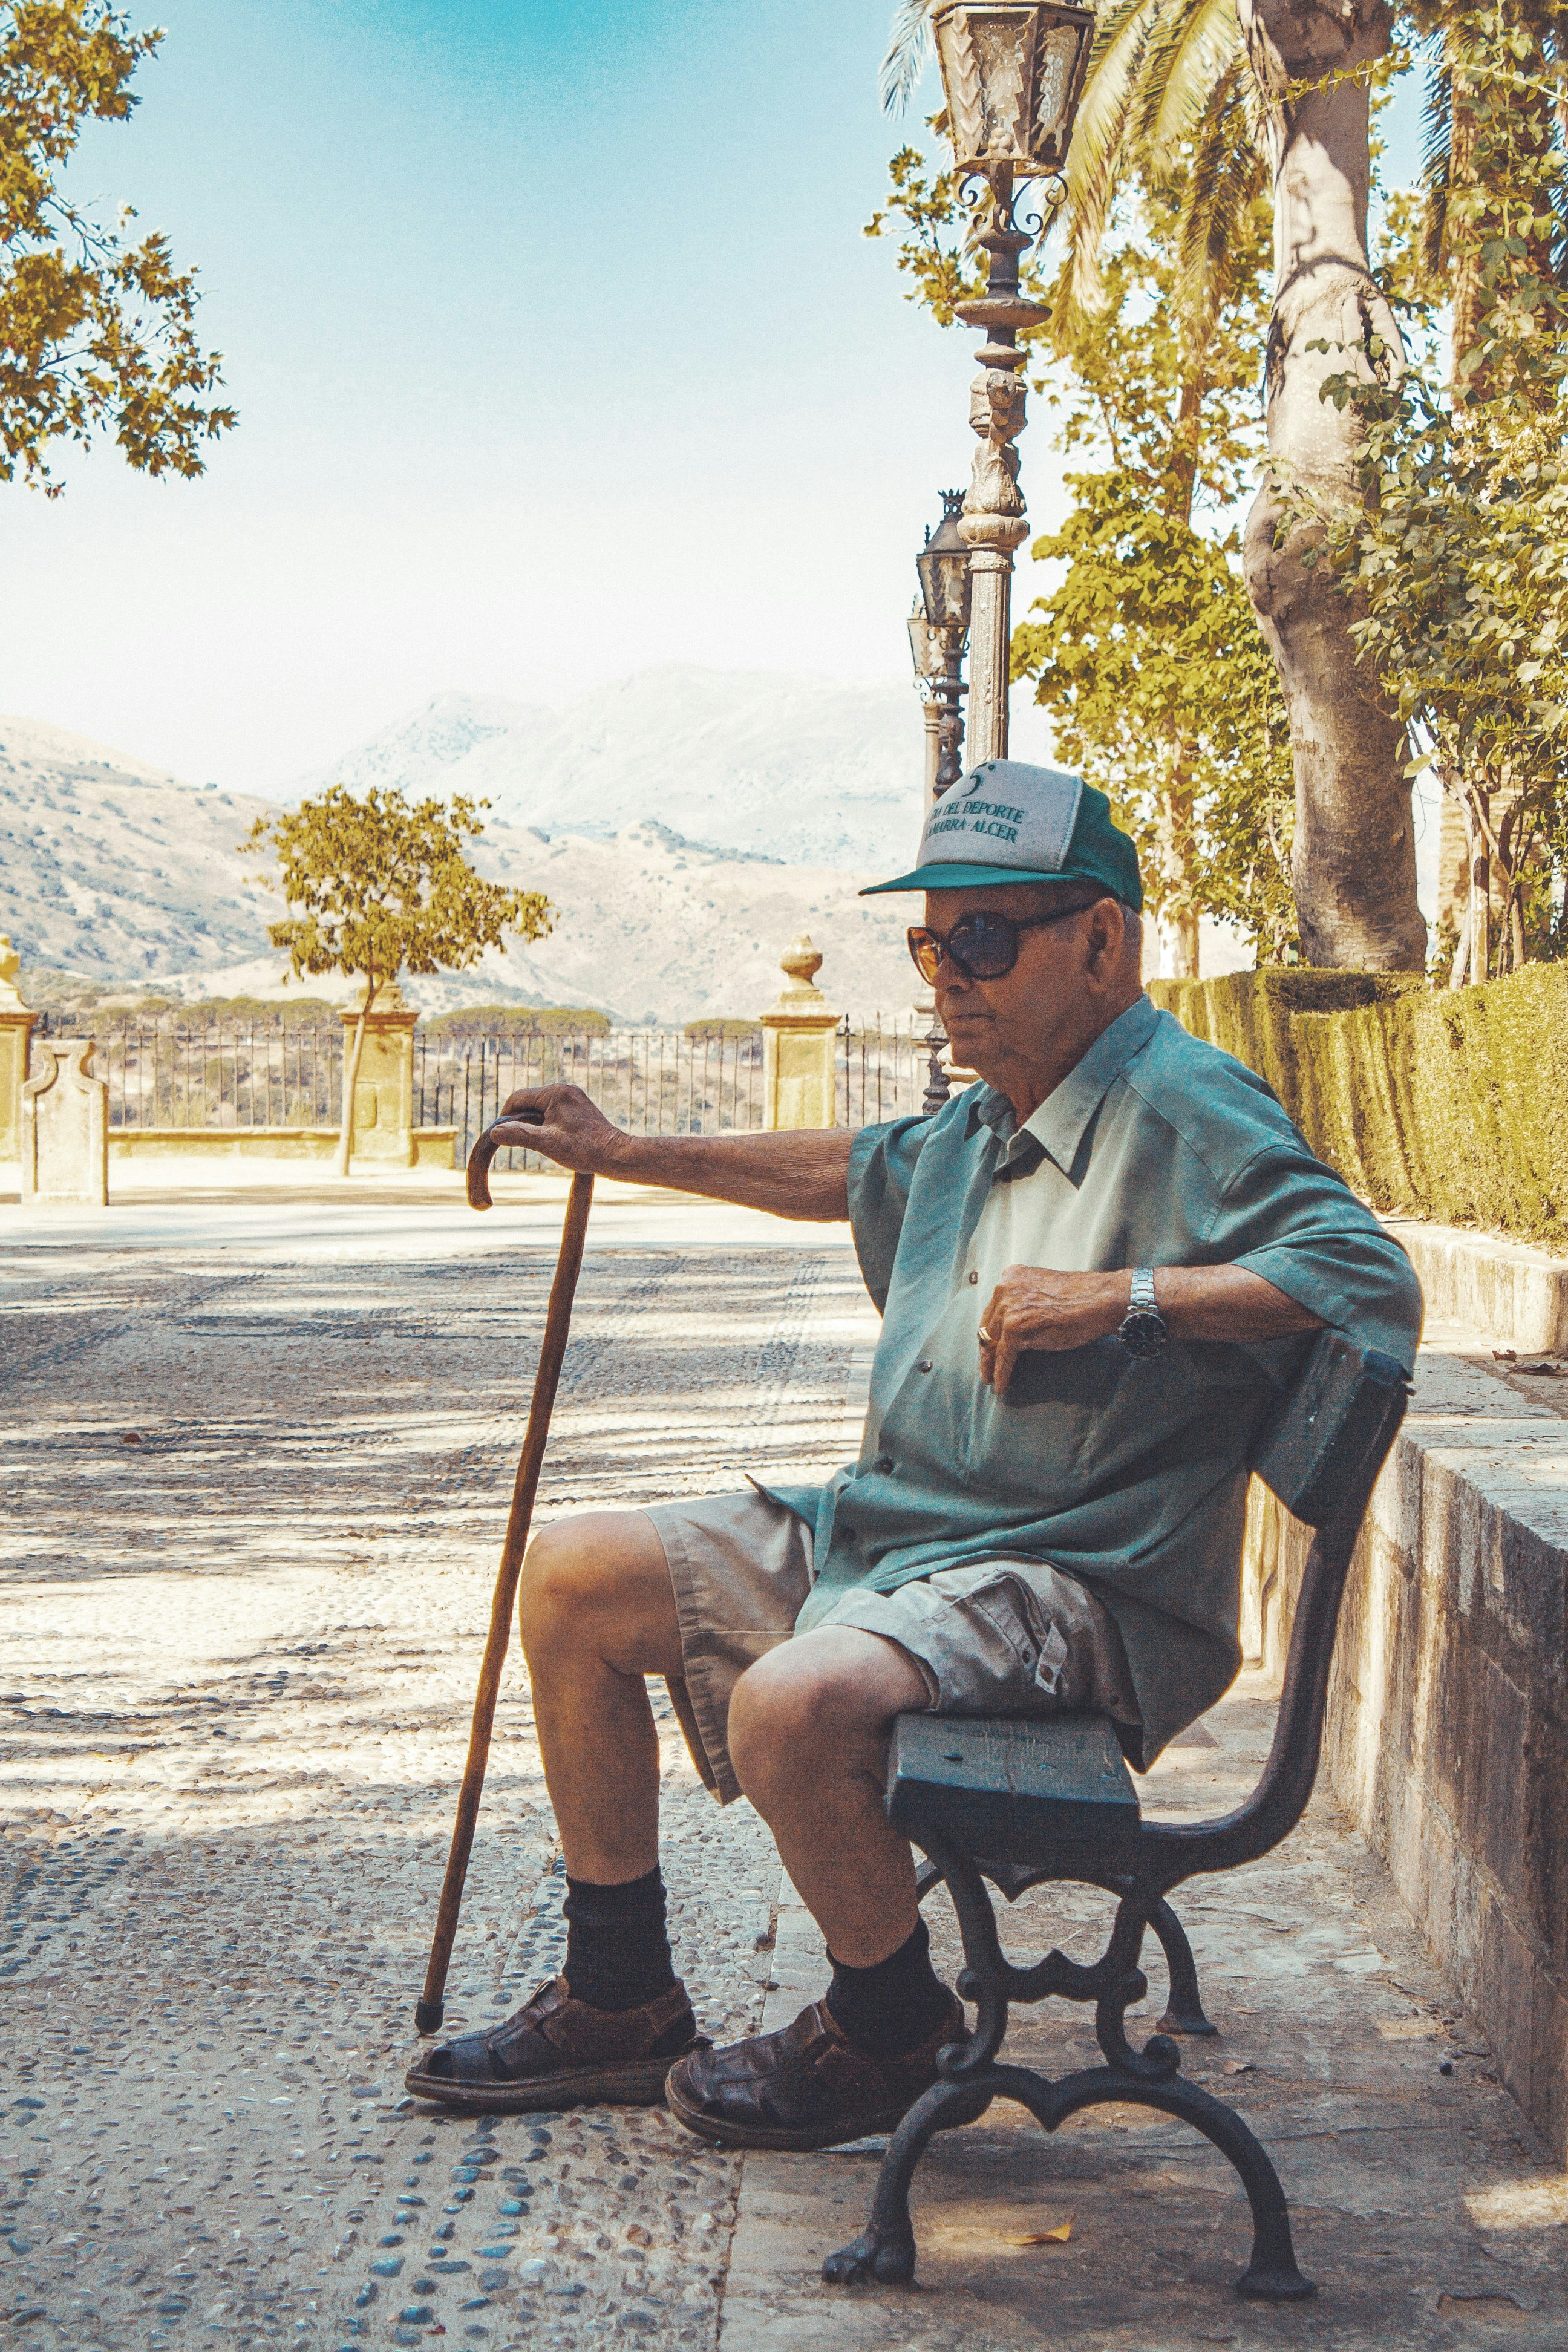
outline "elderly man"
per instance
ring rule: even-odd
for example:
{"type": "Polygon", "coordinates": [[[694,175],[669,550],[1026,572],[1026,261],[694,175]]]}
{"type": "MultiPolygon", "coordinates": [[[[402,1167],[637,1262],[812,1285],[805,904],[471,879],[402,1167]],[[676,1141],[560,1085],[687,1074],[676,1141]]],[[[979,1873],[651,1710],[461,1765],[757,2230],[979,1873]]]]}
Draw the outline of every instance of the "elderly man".
{"type": "Polygon", "coordinates": [[[1103,795],[1052,771],[988,761],[932,809],[916,869],[878,888],[925,891],[925,923],[909,937],[959,1060],[982,1079],[936,1113],[861,1130],[646,1139],[619,1133],[572,1087],[524,1091],[506,1106],[544,1114],[513,1138],[565,1164],[812,1220],[847,1219],[883,1323],[860,1458],[820,1489],[770,1489],[564,1519],[535,1538],[524,1570],[520,1625],[568,1878],[565,1969],[504,2024],[435,2051],[408,2073],[410,2089],[471,2113],[658,2100],[710,2142],[810,2149],[889,2129],[935,2077],[936,2052],[964,2032],[963,2008],[931,1969],[909,1846],[887,1822],[881,1797],[890,1723],[901,1710],[1013,1715],[1103,1710],[1138,1769],[1222,1694],[1237,1670],[1238,1567],[1249,1449],[1312,1330],[1330,1324],[1411,1363],[1421,1297],[1405,1254],[1304,1141],[1264,1082],[1152,1008],[1141,989],[1139,866],[1103,795]],[[786,2031],[712,2051],[671,1965],[657,1847],[658,1753],[645,1680],[668,1679],[700,1770],[721,1803],[744,1792],[764,1818],[831,1954],[831,1985],[786,2031]]]}

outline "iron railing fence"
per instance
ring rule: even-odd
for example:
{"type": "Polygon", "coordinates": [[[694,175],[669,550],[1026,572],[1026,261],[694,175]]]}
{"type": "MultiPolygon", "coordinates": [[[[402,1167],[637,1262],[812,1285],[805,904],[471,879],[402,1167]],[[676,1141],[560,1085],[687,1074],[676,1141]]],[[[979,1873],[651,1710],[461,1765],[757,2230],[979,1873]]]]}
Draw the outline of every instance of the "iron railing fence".
{"type": "MultiPolygon", "coordinates": [[[[577,1084],[614,1124],[633,1134],[711,1134],[760,1129],[763,1117],[762,1032],[707,1037],[658,1028],[624,1028],[600,1032],[524,1033],[444,1037],[416,1034],[414,1076],[416,1125],[457,1128],[455,1156],[461,1166],[479,1132],[497,1117],[508,1096],[516,1089],[561,1083],[577,1084]]],[[[496,1166],[536,1170],[553,1165],[531,1151],[510,1150],[498,1155],[496,1166]]]]}
{"type": "MultiPolygon", "coordinates": [[[[416,1127],[454,1127],[458,1165],[512,1090],[563,1081],[578,1084],[616,1124],[632,1133],[710,1134],[757,1130],[763,1124],[763,1033],[753,1029],[708,1035],[646,1027],[538,1034],[430,1034],[416,1029],[414,1039],[414,1122],[416,1127]]],[[[332,1128],[340,1120],[346,1030],[341,1022],[193,1021],[173,1013],[152,1017],[53,1009],[38,1015],[38,1035],[89,1034],[96,1039],[95,1073],[108,1080],[110,1123],[116,1129],[332,1128]]],[[[927,1081],[927,1047],[915,1024],[876,1017],[842,1023],[837,1039],[836,1118],[840,1125],[857,1128],[919,1111],[927,1081]]],[[[535,1153],[511,1152],[499,1163],[531,1169],[547,1165],[535,1153]]]]}
{"type": "Polygon", "coordinates": [[[200,1023],[168,1014],[145,1019],[128,1014],[51,1010],[39,1016],[36,1034],[47,1036],[87,1034],[96,1039],[94,1074],[109,1082],[109,1118],[111,1129],[289,1129],[336,1127],[341,1116],[343,1033],[342,1024],[244,1019],[200,1023]]]}
{"type": "Polygon", "coordinates": [[[855,1129],[920,1112],[928,1078],[929,1052],[922,1031],[910,1020],[889,1021],[879,1015],[857,1023],[847,1019],[838,1031],[836,1124],[855,1129]]]}

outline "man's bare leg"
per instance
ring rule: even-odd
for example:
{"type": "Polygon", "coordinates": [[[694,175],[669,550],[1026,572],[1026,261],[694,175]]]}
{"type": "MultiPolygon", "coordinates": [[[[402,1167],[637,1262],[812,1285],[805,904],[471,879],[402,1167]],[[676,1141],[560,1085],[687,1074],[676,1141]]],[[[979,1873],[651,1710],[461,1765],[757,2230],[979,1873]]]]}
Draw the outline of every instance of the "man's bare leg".
{"type": "Polygon", "coordinates": [[[884,1960],[908,1940],[919,1918],[910,1844],[889,1825],[883,1803],[888,1741],[895,1715],[929,1705],[926,1682],[911,1657],[895,1643],[858,1628],[825,1626],[783,1644],[752,1665],[735,1685],[729,1712],[729,1743],[737,1778],[774,1835],[784,1865],[837,1959],[860,1969],[884,1960]]]}
{"type": "Polygon", "coordinates": [[[569,1874],[567,1968],[502,2023],[428,2052],[405,2075],[412,2093],[471,2114],[554,2111],[592,2101],[650,2105],[662,2099],[670,2063],[699,2043],[695,2017],[670,1960],[658,1857],[658,1750],[644,1676],[680,1672],[679,1628],[664,1549],[651,1523],[638,1511],[584,1515],[540,1533],[526,1559],[520,1612],[545,1767],[569,1874]]]}
{"type": "MultiPolygon", "coordinates": [[[[530,1549],[522,1583],[521,1620],[548,1785],[570,1876],[612,1885],[641,1876],[658,1863],[658,1746],[644,1676],[681,1674],[679,1626],[664,1549],[651,1522],[639,1511],[581,1514],[540,1533],[530,1549]]],[[[774,1833],[784,1864],[836,1955],[854,1968],[874,1964],[908,1939],[917,1918],[910,1847],[888,1824],[881,1801],[887,1742],[894,1715],[927,1704],[926,1683],[899,1644],[858,1629],[826,1627],[781,1645],[742,1675],[731,1697],[729,1729],[731,1756],[741,1783],[774,1833]]]]}
{"type": "Polygon", "coordinates": [[[542,1530],[529,1549],[521,1584],[520,1624],[547,1781],[569,1876],[606,1885],[631,1881],[652,1870],[658,1862],[658,1746],[644,1677],[682,1674],[679,1632],[667,1559],[656,1528],[644,1513],[633,1510],[584,1513],[542,1530]]]}
{"type": "Polygon", "coordinates": [[[931,1967],[928,1936],[919,1917],[910,1846],[888,1824],[883,1801],[886,1748],[894,1716],[930,1703],[924,1675],[899,1644],[858,1628],[824,1626],[783,1644],[748,1669],[731,1696],[728,1744],[740,1781],[768,1822],[791,1876],[824,1931],[833,1964],[832,1984],[787,2027],[725,2049],[692,2052],[673,2065],[665,2091],[672,2114],[696,2135],[721,2146],[804,2149],[831,2146],[891,2129],[936,2079],[939,2050],[964,2032],[959,2004],[931,1967]]]}

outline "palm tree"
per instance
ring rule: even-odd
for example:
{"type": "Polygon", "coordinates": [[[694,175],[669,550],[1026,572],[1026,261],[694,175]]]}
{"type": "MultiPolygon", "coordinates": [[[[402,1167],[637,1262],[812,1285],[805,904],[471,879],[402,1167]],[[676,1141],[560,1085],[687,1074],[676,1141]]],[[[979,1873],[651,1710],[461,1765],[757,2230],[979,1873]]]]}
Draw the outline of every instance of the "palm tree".
{"type": "MultiPolygon", "coordinates": [[[[1361,666],[1348,629],[1352,614],[1326,573],[1310,562],[1311,533],[1285,524],[1284,484],[1336,504],[1356,495],[1354,413],[1321,399],[1321,387],[1370,336],[1400,352],[1395,320],[1372,275],[1365,245],[1370,157],[1366,71],[1389,47],[1391,16],[1383,0],[1351,0],[1343,8],[1297,0],[1112,0],[1100,17],[1068,166],[1068,247],[1052,333],[1067,340],[1093,320],[1097,257],[1117,190],[1136,172],[1185,171],[1177,236],[1194,320],[1221,300],[1237,224],[1261,187],[1274,187],[1276,285],[1265,357],[1271,467],[1248,518],[1245,553],[1248,591],[1277,665],[1291,721],[1297,804],[1293,875],[1304,954],[1312,964],[1422,969],[1426,932],[1416,901],[1413,832],[1403,730],[1379,684],[1361,666]]],[[[885,104],[906,102],[929,55],[931,0],[900,0],[881,79],[885,104]]]]}

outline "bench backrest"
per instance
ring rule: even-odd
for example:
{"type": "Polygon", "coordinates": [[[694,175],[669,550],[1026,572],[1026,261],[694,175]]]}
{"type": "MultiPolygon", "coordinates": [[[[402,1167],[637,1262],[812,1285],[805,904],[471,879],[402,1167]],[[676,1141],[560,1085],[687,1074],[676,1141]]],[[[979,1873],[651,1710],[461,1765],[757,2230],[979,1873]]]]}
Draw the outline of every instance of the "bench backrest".
{"type": "Polygon", "coordinates": [[[1294,1516],[1316,1529],[1299,1591],[1275,1734],[1268,1761],[1253,1795],[1236,1812],[1216,1822],[1189,1825],[1144,1823],[1140,1843],[1144,1864],[1155,1864],[1165,1889],[1195,1872],[1226,1869],[1268,1852],[1295,1826],[1315,1784],[1337,1622],[1344,1584],[1373,1487],[1398,1433],[1410,1382],[1402,1367],[1384,1352],[1362,1349],[1338,1332],[1323,1331],[1313,1344],[1296,1383],[1276,1411],[1254,1451],[1251,1467],[1294,1516]]]}
{"type": "Polygon", "coordinates": [[[1255,1446],[1250,1467],[1298,1519],[1316,1528],[1326,1525],[1347,1498],[1363,1486],[1369,1492],[1394,1432],[1389,1417],[1396,1400],[1401,1405],[1409,1382],[1402,1367],[1385,1352],[1361,1349],[1338,1331],[1324,1330],[1315,1340],[1294,1386],[1280,1402],[1255,1446]]]}

